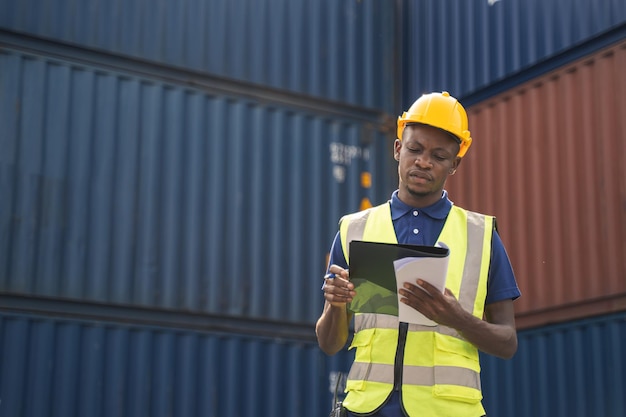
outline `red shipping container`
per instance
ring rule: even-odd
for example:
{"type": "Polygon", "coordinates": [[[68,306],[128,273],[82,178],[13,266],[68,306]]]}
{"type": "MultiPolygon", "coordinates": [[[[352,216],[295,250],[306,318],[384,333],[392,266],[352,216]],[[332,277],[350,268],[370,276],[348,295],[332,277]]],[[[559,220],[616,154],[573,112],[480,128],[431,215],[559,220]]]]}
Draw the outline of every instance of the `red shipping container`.
{"type": "Polygon", "coordinates": [[[455,203],[467,208],[495,215],[501,235],[509,253],[523,295],[516,303],[518,327],[525,328],[612,312],[626,310],[626,113],[626,42],[622,42],[471,107],[468,111],[474,144],[456,176],[449,180],[447,187],[455,203]]]}

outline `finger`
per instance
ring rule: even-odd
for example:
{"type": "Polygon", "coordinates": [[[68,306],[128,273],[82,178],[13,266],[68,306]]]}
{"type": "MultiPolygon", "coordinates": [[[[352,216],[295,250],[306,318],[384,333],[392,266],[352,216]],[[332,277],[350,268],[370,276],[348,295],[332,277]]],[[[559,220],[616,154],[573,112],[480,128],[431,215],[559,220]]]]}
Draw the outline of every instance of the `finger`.
{"type": "Polygon", "coordinates": [[[398,293],[402,296],[406,298],[416,298],[415,291],[420,291],[417,286],[409,287],[405,284],[404,288],[399,288],[398,293]]]}
{"type": "Polygon", "coordinates": [[[323,278],[324,282],[321,288],[321,290],[326,292],[326,290],[327,286],[332,285],[334,285],[334,279],[336,278],[336,274],[332,272],[328,272],[323,278]]]}
{"type": "Polygon", "coordinates": [[[403,289],[399,290],[402,296],[399,301],[420,312],[430,319],[431,315],[428,307],[432,299],[426,292],[422,290],[415,286],[417,293],[412,293],[403,289]]]}
{"type": "Polygon", "coordinates": [[[433,297],[426,289],[425,289],[418,285],[409,282],[405,282],[403,286],[405,287],[402,290],[407,292],[407,295],[419,300],[425,300],[433,297]]]}
{"type": "Polygon", "coordinates": [[[345,279],[349,279],[349,275],[348,270],[341,267],[337,265],[334,264],[329,267],[329,272],[334,274],[345,279]]]}
{"type": "Polygon", "coordinates": [[[339,288],[335,286],[329,285],[324,289],[324,296],[327,301],[331,303],[346,303],[351,302],[355,294],[354,292],[344,288],[339,288]]]}
{"type": "Polygon", "coordinates": [[[456,299],[456,297],[454,293],[448,288],[447,289],[446,287],[444,292],[446,296],[450,296],[456,299]]]}
{"type": "Polygon", "coordinates": [[[355,295],[354,289],[354,285],[348,281],[344,280],[340,278],[335,278],[335,281],[334,286],[336,289],[335,293],[349,297],[351,297],[355,295]]]}
{"type": "Polygon", "coordinates": [[[328,270],[330,273],[339,274],[342,270],[343,272],[343,268],[335,264],[332,264],[328,269],[328,270]]]}
{"type": "Polygon", "coordinates": [[[419,279],[416,281],[419,286],[420,287],[430,295],[433,296],[441,295],[442,293],[439,289],[426,281],[422,279],[419,279]]]}
{"type": "Polygon", "coordinates": [[[354,284],[342,277],[337,274],[329,273],[324,278],[325,282],[325,286],[330,285],[340,288],[343,288],[349,291],[354,289],[354,284]]]}
{"type": "Polygon", "coordinates": [[[349,295],[354,293],[354,285],[348,281],[342,278],[336,276],[333,278],[329,277],[325,279],[324,284],[322,288],[325,293],[331,293],[337,295],[349,295]]]}

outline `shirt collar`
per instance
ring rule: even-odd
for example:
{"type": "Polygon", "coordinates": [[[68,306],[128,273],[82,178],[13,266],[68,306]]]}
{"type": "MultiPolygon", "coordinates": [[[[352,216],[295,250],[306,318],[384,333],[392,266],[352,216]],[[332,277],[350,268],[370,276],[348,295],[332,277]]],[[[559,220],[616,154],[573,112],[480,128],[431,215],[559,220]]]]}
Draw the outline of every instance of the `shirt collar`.
{"type": "Polygon", "coordinates": [[[453,204],[448,198],[447,190],[443,190],[441,198],[435,203],[427,207],[421,208],[415,208],[408,205],[401,201],[398,197],[398,189],[392,193],[390,203],[392,220],[396,220],[412,210],[417,210],[426,214],[432,218],[442,220],[446,218],[453,204]]]}

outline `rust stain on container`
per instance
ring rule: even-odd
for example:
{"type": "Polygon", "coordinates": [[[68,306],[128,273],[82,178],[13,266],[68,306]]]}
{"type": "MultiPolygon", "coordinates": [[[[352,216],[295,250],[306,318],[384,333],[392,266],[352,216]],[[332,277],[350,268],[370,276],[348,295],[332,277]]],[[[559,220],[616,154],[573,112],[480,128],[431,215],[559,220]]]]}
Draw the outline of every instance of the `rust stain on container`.
{"type": "Polygon", "coordinates": [[[523,328],[626,309],[626,117],[626,41],[615,45],[470,108],[468,112],[474,143],[458,174],[449,181],[447,187],[458,205],[496,215],[500,233],[509,253],[523,296],[516,303],[518,327],[523,328]]]}

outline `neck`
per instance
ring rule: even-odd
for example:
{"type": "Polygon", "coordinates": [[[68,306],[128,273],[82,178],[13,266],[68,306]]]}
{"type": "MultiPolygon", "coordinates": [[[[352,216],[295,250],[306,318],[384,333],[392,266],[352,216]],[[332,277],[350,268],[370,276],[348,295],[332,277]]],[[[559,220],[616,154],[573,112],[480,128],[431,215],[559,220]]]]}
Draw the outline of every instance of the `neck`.
{"type": "Polygon", "coordinates": [[[437,193],[427,193],[421,194],[415,193],[411,193],[407,191],[403,192],[401,188],[398,193],[398,197],[401,201],[409,206],[417,208],[422,208],[430,206],[434,204],[440,200],[442,196],[442,190],[437,193]]]}

